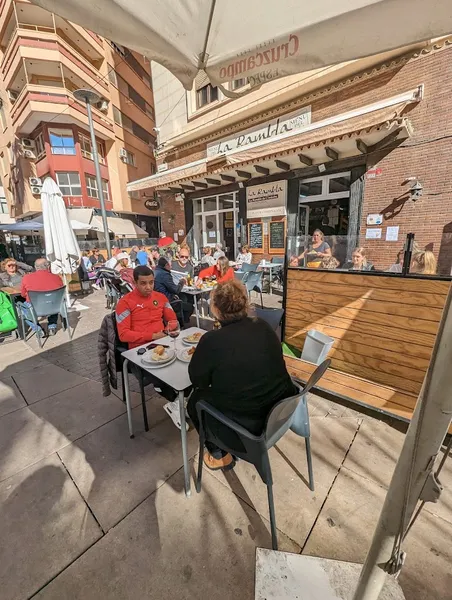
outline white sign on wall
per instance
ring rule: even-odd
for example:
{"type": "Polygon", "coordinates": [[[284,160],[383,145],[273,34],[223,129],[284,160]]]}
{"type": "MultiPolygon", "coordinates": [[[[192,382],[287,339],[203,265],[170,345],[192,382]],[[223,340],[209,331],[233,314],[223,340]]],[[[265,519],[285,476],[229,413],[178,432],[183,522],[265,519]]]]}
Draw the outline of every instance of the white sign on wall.
{"type": "Polygon", "coordinates": [[[265,217],[286,215],[287,180],[279,181],[253,186],[246,187],[247,211],[247,218],[265,217]]]}
{"type": "Polygon", "coordinates": [[[264,142],[284,133],[288,133],[295,130],[301,130],[311,123],[311,107],[309,106],[295,112],[281,116],[265,123],[260,124],[255,127],[239,132],[227,138],[207,144],[207,157],[211,157],[243,148],[255,142],[264,142]]]}

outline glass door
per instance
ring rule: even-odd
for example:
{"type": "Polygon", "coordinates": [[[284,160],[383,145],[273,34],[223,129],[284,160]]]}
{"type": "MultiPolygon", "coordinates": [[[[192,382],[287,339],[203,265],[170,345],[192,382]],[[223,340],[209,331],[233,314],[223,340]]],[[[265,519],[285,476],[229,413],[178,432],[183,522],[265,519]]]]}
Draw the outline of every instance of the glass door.
{"type": "Polygon", "coordinates": [[[202,249],[206,246],[214,247],[218,243],[222,244],[226,255],[230,260],[234,259],[237,254],[238,248],[237,232],[238,210],[238,203],[236,193],[229,193],[211,196],[199,199],[193,201],[194,217],[194,245],[195,254],[200,258],[202,249]]]}

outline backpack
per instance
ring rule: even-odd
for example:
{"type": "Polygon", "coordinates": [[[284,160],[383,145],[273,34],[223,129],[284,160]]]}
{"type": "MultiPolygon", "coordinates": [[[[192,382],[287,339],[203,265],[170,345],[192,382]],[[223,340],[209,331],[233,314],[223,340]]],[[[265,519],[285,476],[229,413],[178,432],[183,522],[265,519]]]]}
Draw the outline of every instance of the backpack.
{"type": "Polygon", "coordinates": [[[9,332],[18,328],[18,326],[11,300],[8,295],[0,291],[0,333],[5,333],[9,332]]]}

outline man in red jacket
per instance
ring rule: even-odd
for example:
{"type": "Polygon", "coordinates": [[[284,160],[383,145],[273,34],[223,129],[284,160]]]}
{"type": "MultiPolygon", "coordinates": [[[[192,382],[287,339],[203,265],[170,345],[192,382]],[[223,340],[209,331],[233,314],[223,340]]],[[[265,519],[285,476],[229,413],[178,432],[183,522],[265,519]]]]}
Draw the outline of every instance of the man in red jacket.
{"type": "MultiPolygon", "coordinates": [[[[55,290],[60,288],[64,285],[60,276],[50,272],[50,262],[45,258],[37,258],[34,264],[35,268],[35,272],[26,274],[23,278],[21,284],[21,294],[27,301],[20,305],[27,323],[33,330],[36,330],[37,335],[44,335],[41,327],[39,326],[37,331],[29,313],[30,309],[30,301],[28,292],[38,291],[46,292],[55,290]]],[[[55,335],[57,330],[58,314],[48,316],[48,331],[49,335],[55,335]]]]}
{"type": "Polygon", "coordinates": [[[133,272],[136,289],[127,294],[120,299],[116,308],[116,318],[120,340],[128,343],[130,349],[152,341],[165,337],[164,330],[164,322],[177,319],[176,315],[164,294],[154,291],[154,273],[148,266],[137,266],[133,272]]]}

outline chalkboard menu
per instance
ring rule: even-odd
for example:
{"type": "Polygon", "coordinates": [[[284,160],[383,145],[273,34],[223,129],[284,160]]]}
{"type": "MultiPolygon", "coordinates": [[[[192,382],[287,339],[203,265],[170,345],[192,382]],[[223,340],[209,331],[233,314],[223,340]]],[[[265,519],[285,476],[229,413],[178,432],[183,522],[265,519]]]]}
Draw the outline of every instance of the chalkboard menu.
{"type": "Polygon", "coordinates": [[[274,221],[269,223],[270,230],[269,233],[270,240],[269,241],[269,245],[271,249],[280,249],[284,250],[285,246],[285,225],[284,221],[274,221]]]}
{"type": "Polygon", "coordinates": [[[251,249],[263,249],[263,222],[257,223],[249,223],[249,229],[248,242],[251,249]]]}

